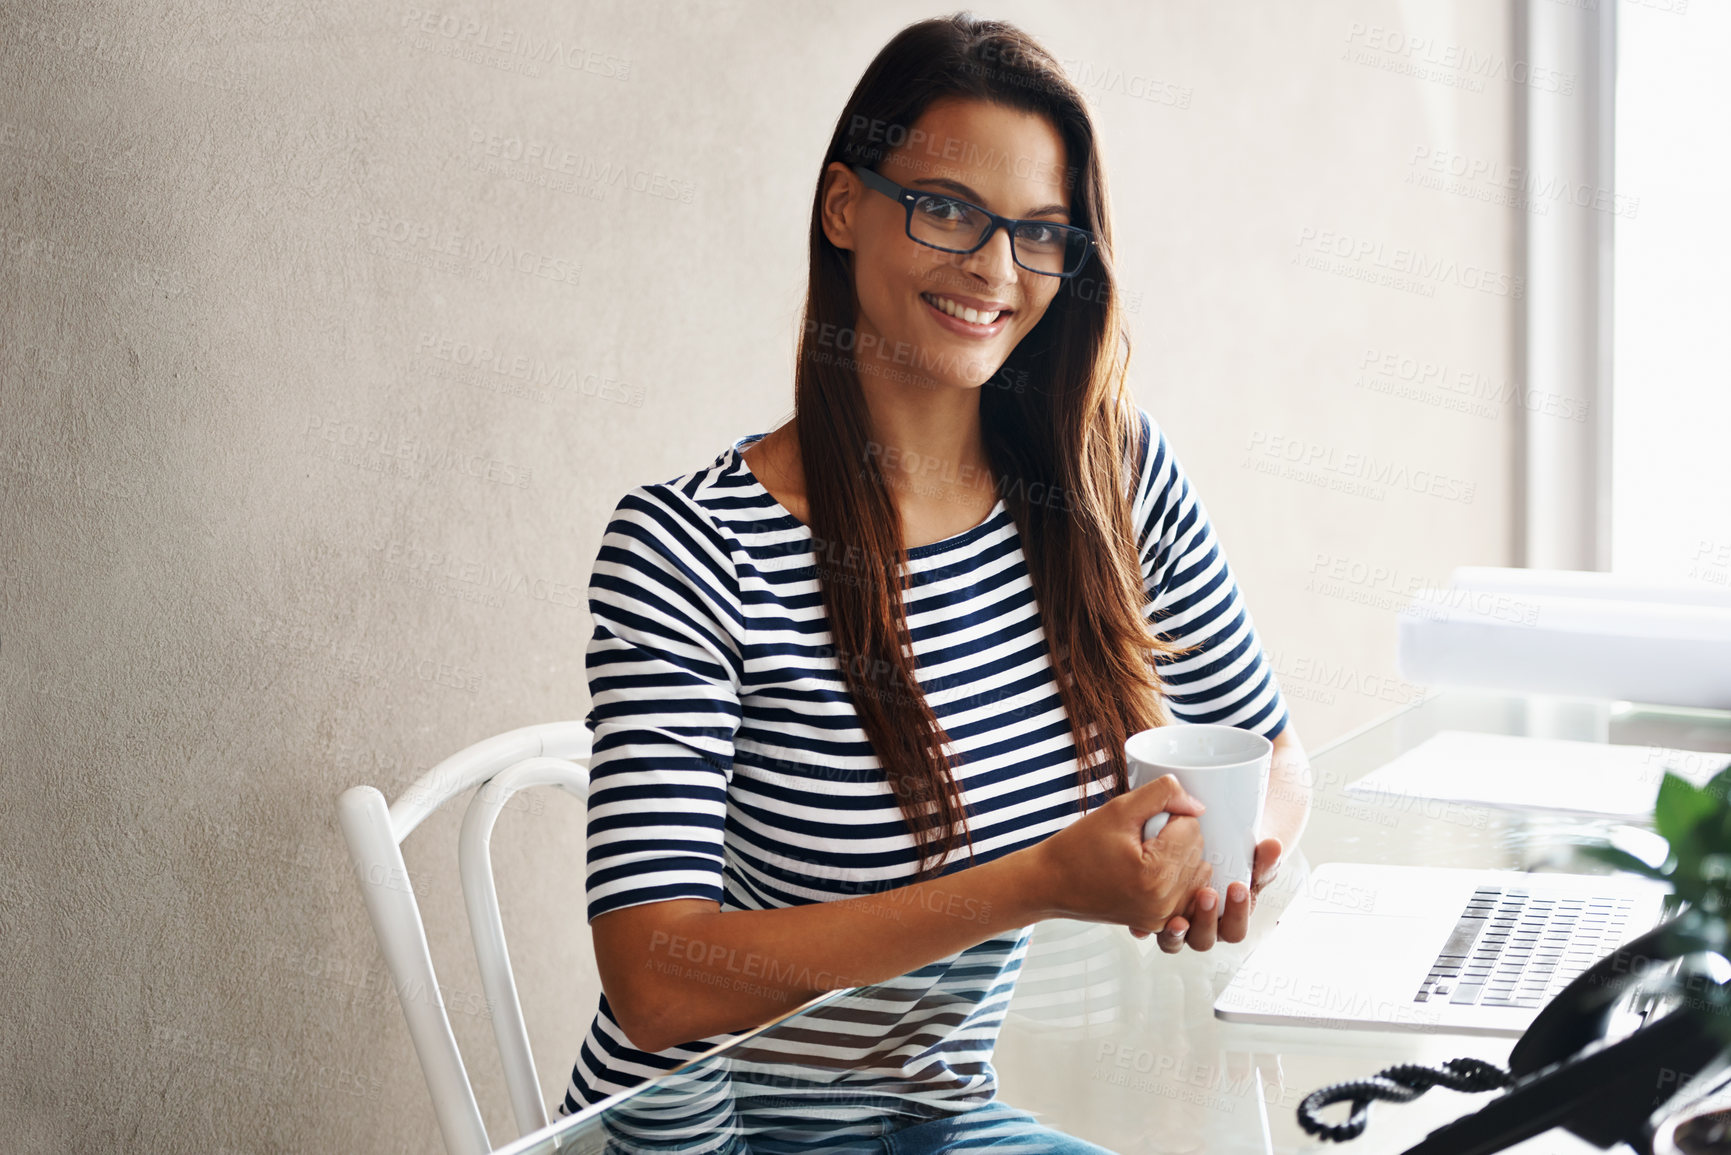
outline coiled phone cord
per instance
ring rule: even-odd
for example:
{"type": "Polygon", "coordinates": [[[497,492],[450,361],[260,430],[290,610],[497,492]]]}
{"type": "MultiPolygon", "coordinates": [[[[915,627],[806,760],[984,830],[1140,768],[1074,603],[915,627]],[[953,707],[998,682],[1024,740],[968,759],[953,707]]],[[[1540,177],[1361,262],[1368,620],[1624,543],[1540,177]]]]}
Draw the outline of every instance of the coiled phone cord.
{"type": "Polygon", "coordinates": [[[1367,1126],[1369,1105],[1373,1101],[1409,1102],[1437,1084],[1462,1092],[1477,1092],[1509,1087],[1514,1081],[1510,1072],[1489,1062],[1469,1057],[1448,1060],[1441,1068],[1410,1064],[1392,1066],[1367,1079],[1336,1083],[1308,1094],[1298,1107],[1299,1123],[1307,1133],[1328,1140],[1342,1142],[1358,1137],[1367,1126]],[[1346,1123],[1332,1124],[1320,1119],[1320,1109],[1349,1099],[1354,1106],[1346,1123]]]}

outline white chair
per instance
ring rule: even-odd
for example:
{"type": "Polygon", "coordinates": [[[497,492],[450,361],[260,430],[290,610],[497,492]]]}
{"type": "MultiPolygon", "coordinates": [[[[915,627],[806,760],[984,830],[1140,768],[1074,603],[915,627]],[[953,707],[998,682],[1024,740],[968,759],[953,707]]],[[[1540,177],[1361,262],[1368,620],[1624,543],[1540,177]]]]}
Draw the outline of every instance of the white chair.
{"type": "Polygon", "coordinates": [[[479,787],[465,814],[460,837],[459,868],[480,974],[520,1135],[549,1125],[506,948],[489,855],[490,836],[498,813],[517,791],[536,786],[558,786],[586,801],[591,737],[582,720],[530,725],[475,743],[437,764],[388,806],[377,788],[357,784],[339,797],[339,815],[367,908],[395,986],[449,1155],[481,1155],[492,1150],[437,984],[419,909],[399,847],[404,838],[446,801],[474,787],[479,787]]]}

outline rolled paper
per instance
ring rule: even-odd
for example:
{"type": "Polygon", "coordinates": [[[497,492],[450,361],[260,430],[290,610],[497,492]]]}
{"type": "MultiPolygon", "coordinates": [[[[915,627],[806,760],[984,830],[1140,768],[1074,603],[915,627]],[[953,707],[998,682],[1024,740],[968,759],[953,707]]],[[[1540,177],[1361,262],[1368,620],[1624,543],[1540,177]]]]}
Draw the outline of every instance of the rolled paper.
{"type": "Polygon", "coordinates": [[[1397,672],[1413,683],[1715,709],[1731,709],[1731,605],[1622,599],[1459,587],[1419,590],[1397,620],[1397,672]]]}

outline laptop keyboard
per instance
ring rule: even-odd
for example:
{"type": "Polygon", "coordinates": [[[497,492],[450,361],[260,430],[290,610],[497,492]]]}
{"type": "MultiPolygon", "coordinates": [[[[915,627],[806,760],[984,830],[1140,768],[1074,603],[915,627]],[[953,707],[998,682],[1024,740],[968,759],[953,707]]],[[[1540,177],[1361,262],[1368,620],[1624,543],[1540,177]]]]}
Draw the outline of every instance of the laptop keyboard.
{"type": "Polygon", "coordinates": [[[1447,1001],[1454,1004],[1524,1008],[1540,1007],[1590,965],[1619,946],[1632,903],[1628,898],[1566,898],[1533,893],[1528,888],[1478,887],[1417,993],[1414,1002],[1447,1001]]]}

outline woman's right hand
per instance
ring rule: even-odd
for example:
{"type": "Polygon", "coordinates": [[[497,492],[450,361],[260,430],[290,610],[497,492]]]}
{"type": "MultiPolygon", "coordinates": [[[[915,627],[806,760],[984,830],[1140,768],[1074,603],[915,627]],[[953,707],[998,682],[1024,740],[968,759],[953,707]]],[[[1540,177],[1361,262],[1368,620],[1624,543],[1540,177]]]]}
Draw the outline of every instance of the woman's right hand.
{"type": "Polygon", "coordinates": [[[1213,869],[1204,859],[1201,831],[1196,819],[1205,807],[1184,791],[1175,776],[1169,774],[1114,798],[1032,848],[1052,916],[1111,923],[1158,932],[1170,918],[1187,910],[1196,891],[1209,883],[1213,869]],[[1163,811],[1172,815],[1155,839],[1144,842],[1141,834],[1148,819],[1163,811]]]}

